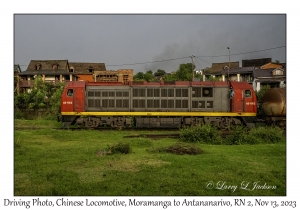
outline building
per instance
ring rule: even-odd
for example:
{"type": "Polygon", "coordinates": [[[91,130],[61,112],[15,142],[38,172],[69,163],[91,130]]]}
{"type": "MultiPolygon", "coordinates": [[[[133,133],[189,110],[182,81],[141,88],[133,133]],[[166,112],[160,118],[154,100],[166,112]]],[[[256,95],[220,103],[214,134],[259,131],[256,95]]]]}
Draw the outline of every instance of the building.
{"type": "Polygon", "coordinates": [[[73,81],[77,80],[77,76],[74,73],[69,67],[69,65],[68,60],[31,60],[26,70],[27,71],[22,72],[18,74],[19,88],[19,92],[23,92],[26,91],[32,87],[34,83],[34,78],[39,75],[42,77],[43,81],[48,82],[54,83],[63,82],[73,81]]]}
{"type": "MultiPolygon", "coordinates": [[[[277,63],[271,62],[271,58],[262,58],[264,59],[242,60],[242,67],[234,67],[229,69],[228,66],[224,66],[225,62],[219,65],[214,64],[215,68],[217,65],[220,70],[214,69],[215,73],[211,74],[215,77],[219,77],[221,81],[227,81],[229,75],[229,80],[234,81],[243,81],[247,82],[252,85],[255,91],[259,91],[261,88],[261,86],[269,85],[271,87],[286,87],[286,64],[277,63]]],[[[203,78],[207,78],[204,74],[203,78]]]]}
{"type": "Polygon", "coordinates": [[[79,81],[84,81],[95,82],[95,72],[104,72],[106,71],[106,67],[104,63],[97,63],[79,62],[69,62],[70,70],[77,76],[79,81]]]}

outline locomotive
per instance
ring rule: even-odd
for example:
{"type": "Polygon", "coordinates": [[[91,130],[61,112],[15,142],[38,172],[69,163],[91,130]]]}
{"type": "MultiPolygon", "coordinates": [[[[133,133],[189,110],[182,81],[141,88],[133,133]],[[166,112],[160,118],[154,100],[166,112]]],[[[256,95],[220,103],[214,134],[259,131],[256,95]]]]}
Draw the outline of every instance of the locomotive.
{"type": "Polygon", "coordinates": [[[88,128],[106,127],[121,128],[127,127],[146,128],[177,128],[199,124],[212,124],[221,129],[226,129],[233,125],[245,125],[253,128],[257,112],[257,102],[256,95],[251,85],[246,82],[227,81],[229,82],[194,81],[156,82],[129,82],[126,85],[118,82],[101,82],[69,81],[62,94],[61,103],[61,114],[60,118],[63,128],[67,128],[71,125],[88,128]]]}

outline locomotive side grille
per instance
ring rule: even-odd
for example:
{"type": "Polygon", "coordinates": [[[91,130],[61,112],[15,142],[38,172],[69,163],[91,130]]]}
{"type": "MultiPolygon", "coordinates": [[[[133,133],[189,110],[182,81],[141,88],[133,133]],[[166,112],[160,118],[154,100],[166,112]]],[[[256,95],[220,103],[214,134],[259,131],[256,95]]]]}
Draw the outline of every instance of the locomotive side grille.
{"type": "Polygon", "coordinates": [[[192,108],[198,108],[198,101],[192,101],[192,108]]]}
{"type": "Polygon", "coordinates": [[[167,97],[167,89],[161,89],[161,97],[167,97]]]}
{"type": "Polygon", "coordinates": [[[201,97],[201,87],[193,87],[192,89],[193,93],[193,97],[201,97]]]}
{"type": "Polygon", "coordinates": [[[129,97],[129,91],[124,91],[123,93],[123,97],[129,97]]]}
{"type": "Polygon", "coordinates": [[[140,89],[137,88],[133,89],[133,97],[145,97],[145,89],[140,89]]]}
{"type": "Polygon", "coordinates": [[[108,106],[108,100],[107,99],[103,99],[102,102],[102,106],[103,108],[107,108],[108,106]]]}
{"type": "Polygon", "coordinates": [[[95,97],[100,97],[101,96],[101,92],[100,91],[96,91],[95,93],[95,97]]]}
{"type": "Polygon", "coordinates": [[[95,106],[94,103],[94,99],[88,99],[88,106],[90,107],[94,107],[95,106]]]}
{"type": "Polygon", "coordinates": [[[205,101],[199,101],[198,104],[198,108],[205,108],[205,101]]]}
{"type": "Polygon", "coordinates": [[[167,108],[168,102],[168,100],[161,100],[161,108],[167,108]]]}
{"type": "Polygon", "coordinates": [[[145,108],[145,100],[141,100],[135,99],[133,101],[133,108],[145,108]]]}
{"type": "Polygon", "coordinates": [[[213,108],[213,101],[207,101],[207,108],[213,108]]]}
{"type": "Polygon", "coordinates": [[[160,97],[160,89],[154,89],[154,97],[160,97]]]}
{"type": "Polygon", "coordinates": [[[114,97],[115,96],[115,92],[111,91],[109,93],[109,97],[114,97]]]}
{"type": "Polygon", "coordinates": [[[181,108],[181,100],[176,100],[175,108],[181,108]]]}
{"type": "Polygon", "coordinates": [[[121,91],[117,91],[116,93],[116,97],[122,97],[123,96],[123,92],[121,91]]]}
{"type": "Polygon", "coordinates": [[[155,99],[156,100],[147,100],[147,108],[159,108],[160,107],[159,104],[159,100],[155,99]]]}
{"type": "Polygon", "coordinates": [[[154,101],[152,100],[147,100],[147,108],[153,108],[154,106],[154,101]]]}
{"type": "Polygon", "coordinates": [[[176,100],[175,103],[175,108],[188,108],[188,100],[176,100]]]}
{"type": "Polygon", "coordinates": [[[174,89],[168,89],[168,97],[174,97],[174,89]]]}
{"type": "Polygon", "coordinates": [[[115,106],[115,100],[113,99],[109,99],[109,108],[114,108],[115,106]]]}
{"type": "Polygon", "coordinates": [[[176,89],[176,97],[181,97],[182,96],[181,92],[182,94],[181,89],[176,89]]]}
{"type": "Polygon", "coordinates": [[[160,106],[160,101],[158,100],[153,100],[154,102],[154,108],[159,108],[160,106]]]}
{"type": "Polygon", "coordinates": [[[123,108],[129,108],[129,99],[123,99],[123,108]]]}
{"type": "Polygon", "coordinates": [[[188,97],[188,89],[182,89],[182,97],[188,97]]]}
{"type": "Polygon", "coordinates": [[[213,88],[204,88],[203,87],[202,92],[203,97],[213,97],[213,88]]]}
{"type": "Polygon", "coordinates": [[[102,100],[98,99],[95,99],[95,107],[100,107],[100,101],[102,100]]]}
{"type": "Polygon", "coordinates": [[[153,91],[154,93],[153,89],[147,89],[147,97],[153,97],[153,91]]]}
{"type": "Polygon", "coordinates": [[[118,108],[122,108],[123,106],[123,102],[122,104],[123,100],[121,99],[116,99],[116,107],[118,108]]]}
{"type": "Polygon", "coordinates": [[[174,108],[174,100],[168,100],[168,108],[174,108]]]}
{"type": "Polygon", "coordinates": [[[188,108],[188,100],[182,100],[182,108],[188,108]]]}
{"type": "Polygon", "coordinates": [[[108,97],[108,92],[102,92],[102,97],[108,97]]]}
{"type": "Polygon", "coordinates": [[[88,93],[88,97],[93,97],[94,96],[94,92],[93,91],[89,91],[88,93]]]}

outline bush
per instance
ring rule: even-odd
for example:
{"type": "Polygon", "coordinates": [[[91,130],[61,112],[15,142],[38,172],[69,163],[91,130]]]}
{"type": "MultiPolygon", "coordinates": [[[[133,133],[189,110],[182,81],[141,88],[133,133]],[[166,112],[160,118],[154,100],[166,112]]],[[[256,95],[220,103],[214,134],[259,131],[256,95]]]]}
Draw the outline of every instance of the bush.
{"type": "Polygon", "coordinates": [[[219,130],[214,126],[206,124],[204,125],[197,125],[181,129],[180,134],[180,138],[182,141],[189,142],[197,142],[204,143],[217,144],[221,144],[222,142],[221,134],[219,130]]]}
{"type": "Polygon", "coordinates": [[[268,126],[264,127],[257,127],[250,130],[248,135],[244,138],[245,143],[251,144],[266,143],[276,143],[282,141],[286,140],[285,139],[283,135],[283,130],[278,127],[271,127],[268,126]]]}
{"type": "Polygon", "coordinates": [[[230,129],[230,134],[225,137],[227,138],[221,138],[221,132],[215,127],[211,125],[197,125],[186,128],[180,130],[180,137],[181,141],[188,142],[195,142],[211,144],[224,144],[229,145],[252,144],[258,144],[263,143],[267,144],[280,142],[286,140],[283,134],[283,130],[278,127],[263,126],[252,128],[249,132],[246,127],[240,126],[235,126],[230,129]]]}
{"type": "Polygon", "coordinates": [[[190,145],[186,145],[177,143],[177,144],[171,146],[165,149],[166,152],[180,155],[188,154],[191,155],[202,154],[203,152],[204,151],[200,149],[193,145],[192,146],[190,145]]]}
{"type": "Polygon", "coordinates": [[[247,137],[248,128],[243,126],[232,126],[229,131],[230,133],[230,134],[226,136],[226,137],[223,141],[224,144],[231,145],[238,145],[242,144],[245,140],[246,135],[247,137]]]}
{"type": "Polygon", "coordinates": [[[107,154],[114,154],[116,153],[127,154],[131,152],[131,148],[129,144],[130,143],[125,143],[119,142],[118,144],[111,146],[108,145],[108,150],[107,154]]]}

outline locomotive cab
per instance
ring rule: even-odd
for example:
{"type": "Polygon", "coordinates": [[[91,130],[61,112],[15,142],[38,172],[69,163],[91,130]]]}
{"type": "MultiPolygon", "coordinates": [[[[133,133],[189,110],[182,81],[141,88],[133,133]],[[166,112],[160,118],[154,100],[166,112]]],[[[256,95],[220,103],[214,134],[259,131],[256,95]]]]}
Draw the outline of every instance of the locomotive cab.
{"type": "Polygon", "coordinates": [[[66,115],[66,113],[70,113],[74,112],[75,113],[84,111],[85,107],[84,100],[85,102],[85,82],[79,81],[72,81],[74,82],[69,82],[65,88],[62,94],[61,101],[61,119],[63,123],[63,127],[67,127],[75,123],[76,116],[72,115],[66,115]]]}
{"type": "MultiPolygon", "coordinates": [[[[230,112],[237,113],[257,113],[257,102],[256,95],[252,87],[252,86],[245,82],[231,82],[230,90],[232,91],[230,95],[230,112]]],[[[256,118],[255,116],[245,116],[241,117],[244,123],[249,127],[254,127],[254,123],[256,118]]]]}
{"type": "Polygon", "coordinates": [[[247,83],[243,82],[231,82],[231,88],[230,86],[231,91],[230,96],[230,111],[233,112],[250,112],[256,113],[257,111],[256,95],[254,91],[253,90],[252,86],[247,83]]]}

